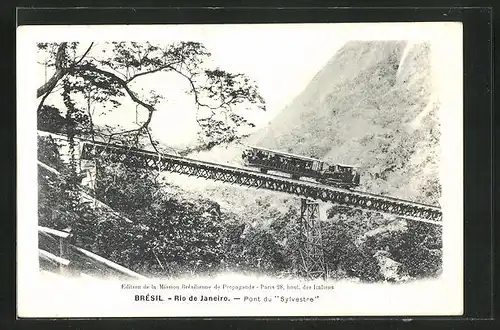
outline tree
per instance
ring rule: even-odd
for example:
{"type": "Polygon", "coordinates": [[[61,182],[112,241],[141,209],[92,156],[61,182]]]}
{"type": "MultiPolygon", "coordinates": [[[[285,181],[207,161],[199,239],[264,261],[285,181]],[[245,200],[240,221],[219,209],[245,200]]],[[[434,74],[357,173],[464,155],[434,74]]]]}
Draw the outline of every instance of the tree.
{"type": "Polygon", "coordinates": [[[207,149],[219,143],[230,142],[242,136],[239,128],[254,126],[238,113],[237,109],[265,109],[265,102],[259,93],[257,86],[244,74],[227,72],[218,68],[209,68],[206,64],[211,55],[201,43],[188,41],[164,45],[147,42],[106,42],[98,44],[82,45],[78,42],[38,43],[39,55],[44,59],[41,64],[53,71],[51,77],[36,90],[39,101],[38,111],[41,111],[48,96],[57,91],[64,81],[68,84],[69,92],[67,98],[84,100],[87,109],[74,109],[73,114],[85,112],[89,118],[90,131],[92,135],[101,134],[110,141],[117,140],[138,145],[142,138],[147,138],[157,152],[158,142],[153,139],[150,127],[157,105],[164,95],[159,95],[155,91],[141,92],[137,83],[140,77],[156,74],[161,72],[173,74],[186,80],[190,87],[189,91],[197,108],[197,122],[200,127],[200,144],[207,149]],[[134,128],[120,131],[114,126],[97,132],[92,120],[91,103],[97,102],[117,112],[127,98],[136,104],[138,111],[145,111],[146,117],[134,128]]]}

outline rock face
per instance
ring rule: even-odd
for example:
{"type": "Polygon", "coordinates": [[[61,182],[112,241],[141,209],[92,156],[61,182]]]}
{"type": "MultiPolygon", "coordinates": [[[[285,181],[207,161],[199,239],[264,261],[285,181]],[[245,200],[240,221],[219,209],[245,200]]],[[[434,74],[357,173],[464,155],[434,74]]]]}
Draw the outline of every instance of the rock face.
{"type": "Polygon", "coordinates": [[[404,41],[351,41],[338,51],[302,92],[265,128],[250,138],[250,142],[264,147],[323,159],[328,161],[359,165],[363,171],[363,189],[376,193],[387,194],[425,203],[437,204],[440,196],[439,171],[439,126],[437,113],[439,106],[432,84],[431,47],[429,43],[412,43],[404,41]]]}
{"type": "MultiPolygon", "coordinates": [[[[324,159],[328,161],[359,165],[363,171],[361,189],[380,194],[385,194],[428,204],[438,204],[440,196],[439,168],[440,130],[438,119],[439,104],[433,83],[433,68],[431,64],[431,45],[427,43],[411,43],[404,41],[352,41],[341,48],[298,96],[276,116],[268,126],[254,134],[241,144],[215,148],[208,153],[189,156],[239,166],[242,144],[248,144],[324,159]]],[[[358,278],[364,281],[406,281],[411,279],[438,275],[442,265],[440,228],[383,215],[328,204],[322,227],[322,241],[326,260],[334,278],[358,278]]],[[[296,222],[300,214],[298,197],[248,188],[207,182],[200,193],[215,200],[245,228],[244,233],[254,230],[255,236],[248,235],[247,241],[252,244],[246,251],[256,251],[270,260],[280,260],[273,251],[281,251],[283,258],[290,262],[288,269],[292,269],[299,258],[293,237],[298,233],[296,222]]]]}

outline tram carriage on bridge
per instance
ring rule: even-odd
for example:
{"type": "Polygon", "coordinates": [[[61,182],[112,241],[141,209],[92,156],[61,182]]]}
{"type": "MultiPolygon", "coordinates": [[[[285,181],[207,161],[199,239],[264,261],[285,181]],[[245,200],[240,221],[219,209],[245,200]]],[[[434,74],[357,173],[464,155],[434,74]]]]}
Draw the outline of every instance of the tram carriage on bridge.
{"type": "Polygon", "coordinates": [[[350,187],[359,186],[360,180],[360,174],[358,168],[354,166],[341,164],[332,164],[316,159],[258,147],[248,146],[242,154],[242,158],[245,166],[257,168],[264,173],[270,170],[290,174],[292,179],[299,179],[303,177],[315,179],[318,182],[325,184],[346,187],[350,187]]]}

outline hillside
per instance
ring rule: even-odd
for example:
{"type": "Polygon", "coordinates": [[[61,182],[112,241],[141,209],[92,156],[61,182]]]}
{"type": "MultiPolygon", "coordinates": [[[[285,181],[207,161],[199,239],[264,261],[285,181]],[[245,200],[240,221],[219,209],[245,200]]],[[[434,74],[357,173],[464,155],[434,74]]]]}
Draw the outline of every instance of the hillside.
{"type": "Polygon", "coordinates": [[[363,188],[372,192],[392,195],[426,203],[437,204],[440,196],[438,173],[439,124],[437,120],[438,105],[433,90],[430,57],[430,45],[426,43],[410,43],[403,41],[351,41],[339,50],[303,91],[264,129],[250,138],[250,143],[265,147],[320,158],[328,161],[360,165],[363,170],[363,188]]]}
{"type": "MultiPolygon", "coordinates": [[[[331,162],[356,164],[362,168],[362,190],[389,195],[414,201],[438,205],[441,192],[439,180],[440,129],[438,120],[439,102],[433,83],[433,70],[431,60],[431,46],[427,43],[410,43],[403,41],[352,41],[341,48],[298,96],[272,120],[270,124],[247,139],[244,143],[319,158],[331,162]]],[[[325,252],[333,277],[356,277],[366,281],[390,280],[403,281],[409,279],[439,275],[441,267],[441,228],[340,207],[325,205],[330,208],[327,212],[328,221],[322,221],[322,233],[325,252]]],[[[245,226],[280,238],[273,228],[283,219],[292,227],[300,204],[298,198],[269,192],[207,182],[201,185],[193,183],[192,187],[211,199],[217,201],[226,212],[235,212],[240,220],[252,226],[245,226]]],[[[241,166],[241,145],[234,144],[226,147],[220,146],[209,152],[198,153],[192,157],[241,166]]],[[[284,249],[294,249],[285,239],[284,249]]],[[[261,252],[270,258],[272,252],[261,252]]],[[[178,178],[185,183],[190,179],[178,178]]]]}

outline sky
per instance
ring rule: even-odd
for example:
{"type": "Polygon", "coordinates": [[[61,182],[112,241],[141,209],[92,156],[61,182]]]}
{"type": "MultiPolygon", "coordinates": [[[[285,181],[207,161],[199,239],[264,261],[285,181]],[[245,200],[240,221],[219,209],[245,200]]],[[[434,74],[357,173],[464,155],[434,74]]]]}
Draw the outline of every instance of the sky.
{"type": "MultiPolygon", "coordinates": [[[[31,32],[36,41],[59,41],[78,40],[83,45],[95,42],[101,45],[110,41],[148,41],[168,44],[177,41],[195,41],[203,43],[212,55],[212,65],[231,72],[244,73],[254,80],[259,87],[261,95],[265,98],[268,110],[264,112],[257,110],[249,114],[248,119],[261,127],[265,125],[300,93],[321,69],[348,40],[435,40],[438,47],[448,38],[451,25],[439,22],[434,23],[412,23],[284,24],[206,25],[174,25],[152,26],[123,25],[119,26],[54,26],[32,27],[37,29],[37,34],[31,32]]],[[[166,97],[165,101],[158,105],[151,126],[154,136],[166,145],[179,146],[195,141],[198,128],[195,121],[195,107],[191,96],[184,94],[189,86],[185,82],[160,73],[137,80],[135,88],[152,89],[166,97]]],[[[126,127],[132,127],[136,117],[136,106],[130,102],[120,109],[100,118],[99,124],[120,124],[126,127]]],[[[36,65],[37,88],[44,82],[45,76],[42,65],[36,65]]],[[[50,96],[47,102],[63,107],[60,100],[50,96]]],[[[449,56],[446,48],[438,54],[443,54],[444,64],[449,56]]]]}
{"type": "MultiPolygon", "coordinates": [[[[335,24],[316,24],[288,25],[209,25],[167,26],[160,29],[160,33],[151,36],[148,40],[166,43],[177,41],[197,41],[203,43],[211,54],[212,65],[230,72],[244,73],[256,82],[261,94],[266,101],[267,111],[256,110],[247,114],[249,120],[262,127],[299,94],[335,53],[346,41],[335,24]]],[[[156,138],[169,145],[181,145],[194,141],[198,127],[194,119],[196,109],[191,96],[185,93],[189,86],[183,81],[172,76],[159,73],[145,77],[137,82],[134,88],[154,89],[158,93],[166,97],[165,101],[158,105],[151,127],[156,138]]],[[[101,124],[113,124],[117,123],[130,128],[136,117],[134,103],[124,103],[126,109],[104,116],[97,122],[101,124]]],[[[40,83],[44,83],[45,75],[43,66],[39,64],[37,78],[40,83]]],[[[60,97],[51,97],[46,102],[61,105],[60,97]]],[[[101,45],[105,41],[97,40],[101,45]]],[[[108,40],[125,40],[113,38],[108,40]]]]}

